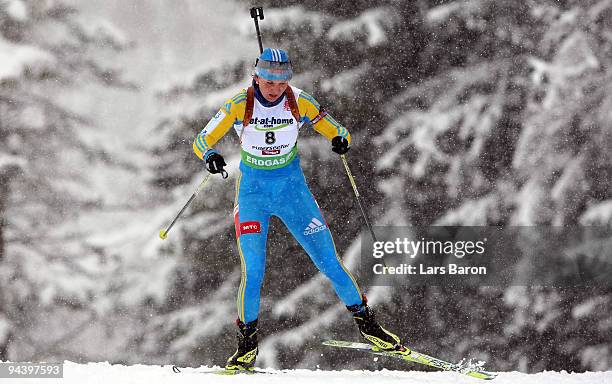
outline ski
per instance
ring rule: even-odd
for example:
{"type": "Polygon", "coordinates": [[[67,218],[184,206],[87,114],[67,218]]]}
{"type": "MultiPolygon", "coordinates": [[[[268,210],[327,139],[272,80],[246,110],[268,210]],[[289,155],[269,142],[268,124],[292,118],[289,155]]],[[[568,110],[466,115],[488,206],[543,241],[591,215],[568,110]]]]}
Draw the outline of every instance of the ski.
{"type": "Polygon", "coordinates": [[[347,348],[365,352],[381,356],[391,357],[425,365],[447,371],[457,372],[472,377],[487,380],[495,379],[497,373],[482,370],[482,362],[476,363],[469,362],[451,363],[444,361],[434,357],[411,350],[409,354],[401,354],[379,350],[372,345],[364,343],[344,341],[334,340],[323,341],[323,345],[334,347],[347,348]]]}
{"type": "MultiPolygon", "coordinates": [[[[215,369],[203,371],[193,371],[189,373],[210,374],[220,375],[225,376],[243,375],[262,374],[274,374],[277,372],[271,372],[258,369],[246,370],[230,370],[222,368],[215,368],[215,369]]],[[[187,373],[182,371],[179,367],[173,365],[172,370],[175,373],[187,373]]]]}
{"type": "Polygon", "coordinates": [[[250,370],[235,370],[219,369],[215,369],[217,370],[203,372],[203,373],[207,373],[227,376],[242,375],[265,374],[273,374],[275,373],[256,369],[250,370]]]}

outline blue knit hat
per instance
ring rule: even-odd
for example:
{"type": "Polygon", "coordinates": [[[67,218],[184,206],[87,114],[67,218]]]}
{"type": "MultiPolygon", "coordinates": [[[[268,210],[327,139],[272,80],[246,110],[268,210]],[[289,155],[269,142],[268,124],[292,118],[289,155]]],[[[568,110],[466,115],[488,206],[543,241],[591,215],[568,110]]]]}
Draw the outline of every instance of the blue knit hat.
{"type": "Polygon", "coordinates": [[[292,67],[288,54],[285,50],[266,48],[258,58],[255,69],[255,75],[267,80],[286,81],[290,80],[293,74],[292,67]]]}

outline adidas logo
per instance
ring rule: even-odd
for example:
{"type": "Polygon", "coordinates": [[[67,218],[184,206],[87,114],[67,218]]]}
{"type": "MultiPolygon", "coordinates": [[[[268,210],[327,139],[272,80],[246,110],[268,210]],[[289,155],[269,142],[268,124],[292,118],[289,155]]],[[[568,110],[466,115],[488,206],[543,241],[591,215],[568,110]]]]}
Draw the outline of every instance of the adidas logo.
{"type": "Polygon", "coordinates": [[[309,224],[305,229],[304,231],[304,235],[310,235],[321,231],[327,229],[326,225],[314,217],[309,224]]]}

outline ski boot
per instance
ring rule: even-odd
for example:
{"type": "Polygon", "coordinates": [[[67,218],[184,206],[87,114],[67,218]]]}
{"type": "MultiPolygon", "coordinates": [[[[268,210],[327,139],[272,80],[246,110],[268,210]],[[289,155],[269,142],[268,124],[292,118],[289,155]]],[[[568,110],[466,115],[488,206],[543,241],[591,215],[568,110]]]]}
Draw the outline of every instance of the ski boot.
{"type": "Polygon", "coordinates": [[[236,351],[227,361],[225,368],[227,370],[244,370],[251,371],[253,369],[258,351],[257,328],[257,320],[245,324],[237,318],[236,323],[239,329],[237,334],[238,342],[238,347],[236,351]]]}
{"type": "Polygon", "coordinates": [[[362,337],[370,343],[374,345],[374,349],[388,352],[409,355],[411,350],[402,345],[398,336],[380,326],[380,325],[376,320],[373,310],[369,307],[364,298],[364,302],[360,305],[347,306],[357,324],[362,337]]]}

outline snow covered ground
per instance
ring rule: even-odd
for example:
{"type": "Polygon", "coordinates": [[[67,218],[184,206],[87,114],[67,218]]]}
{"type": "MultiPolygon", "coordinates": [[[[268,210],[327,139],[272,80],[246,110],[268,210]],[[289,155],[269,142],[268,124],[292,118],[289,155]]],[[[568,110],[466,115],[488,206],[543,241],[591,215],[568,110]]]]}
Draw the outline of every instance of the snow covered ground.
{"type": "MultiPolygon", "coordinates": [[[[100,363],[79,364],[66,362],[64,366],[64,379],[2,379],[2,383],[24,384],[29,383],[63,384],[102,383],[122,384],[127,383],[179,383],[183,384],[196,383],[273,383],[286,383],[299,384],[316,383],[337,384],[344,383],[357,384],[386,383],[417,384],[486,383],[485,381],[464,376],[456,373],[442,372],[366,371],[329,371],[289,370],[285,371],[265,370],[271,374],[224,376],[210,374],[214,368],[203,367],[194,369],[184,368],[181,373],[173,373],[171,366],[151,366],[139,365],[129,366],[100,363]]],[[[501,373],[492,383],[499,384],[578,384],[605,384],[612,383],[612,371],[605,372],[570,373],[562,372],[545,372],[534,374],[527,374],[516,372],[501,373]]]]}

